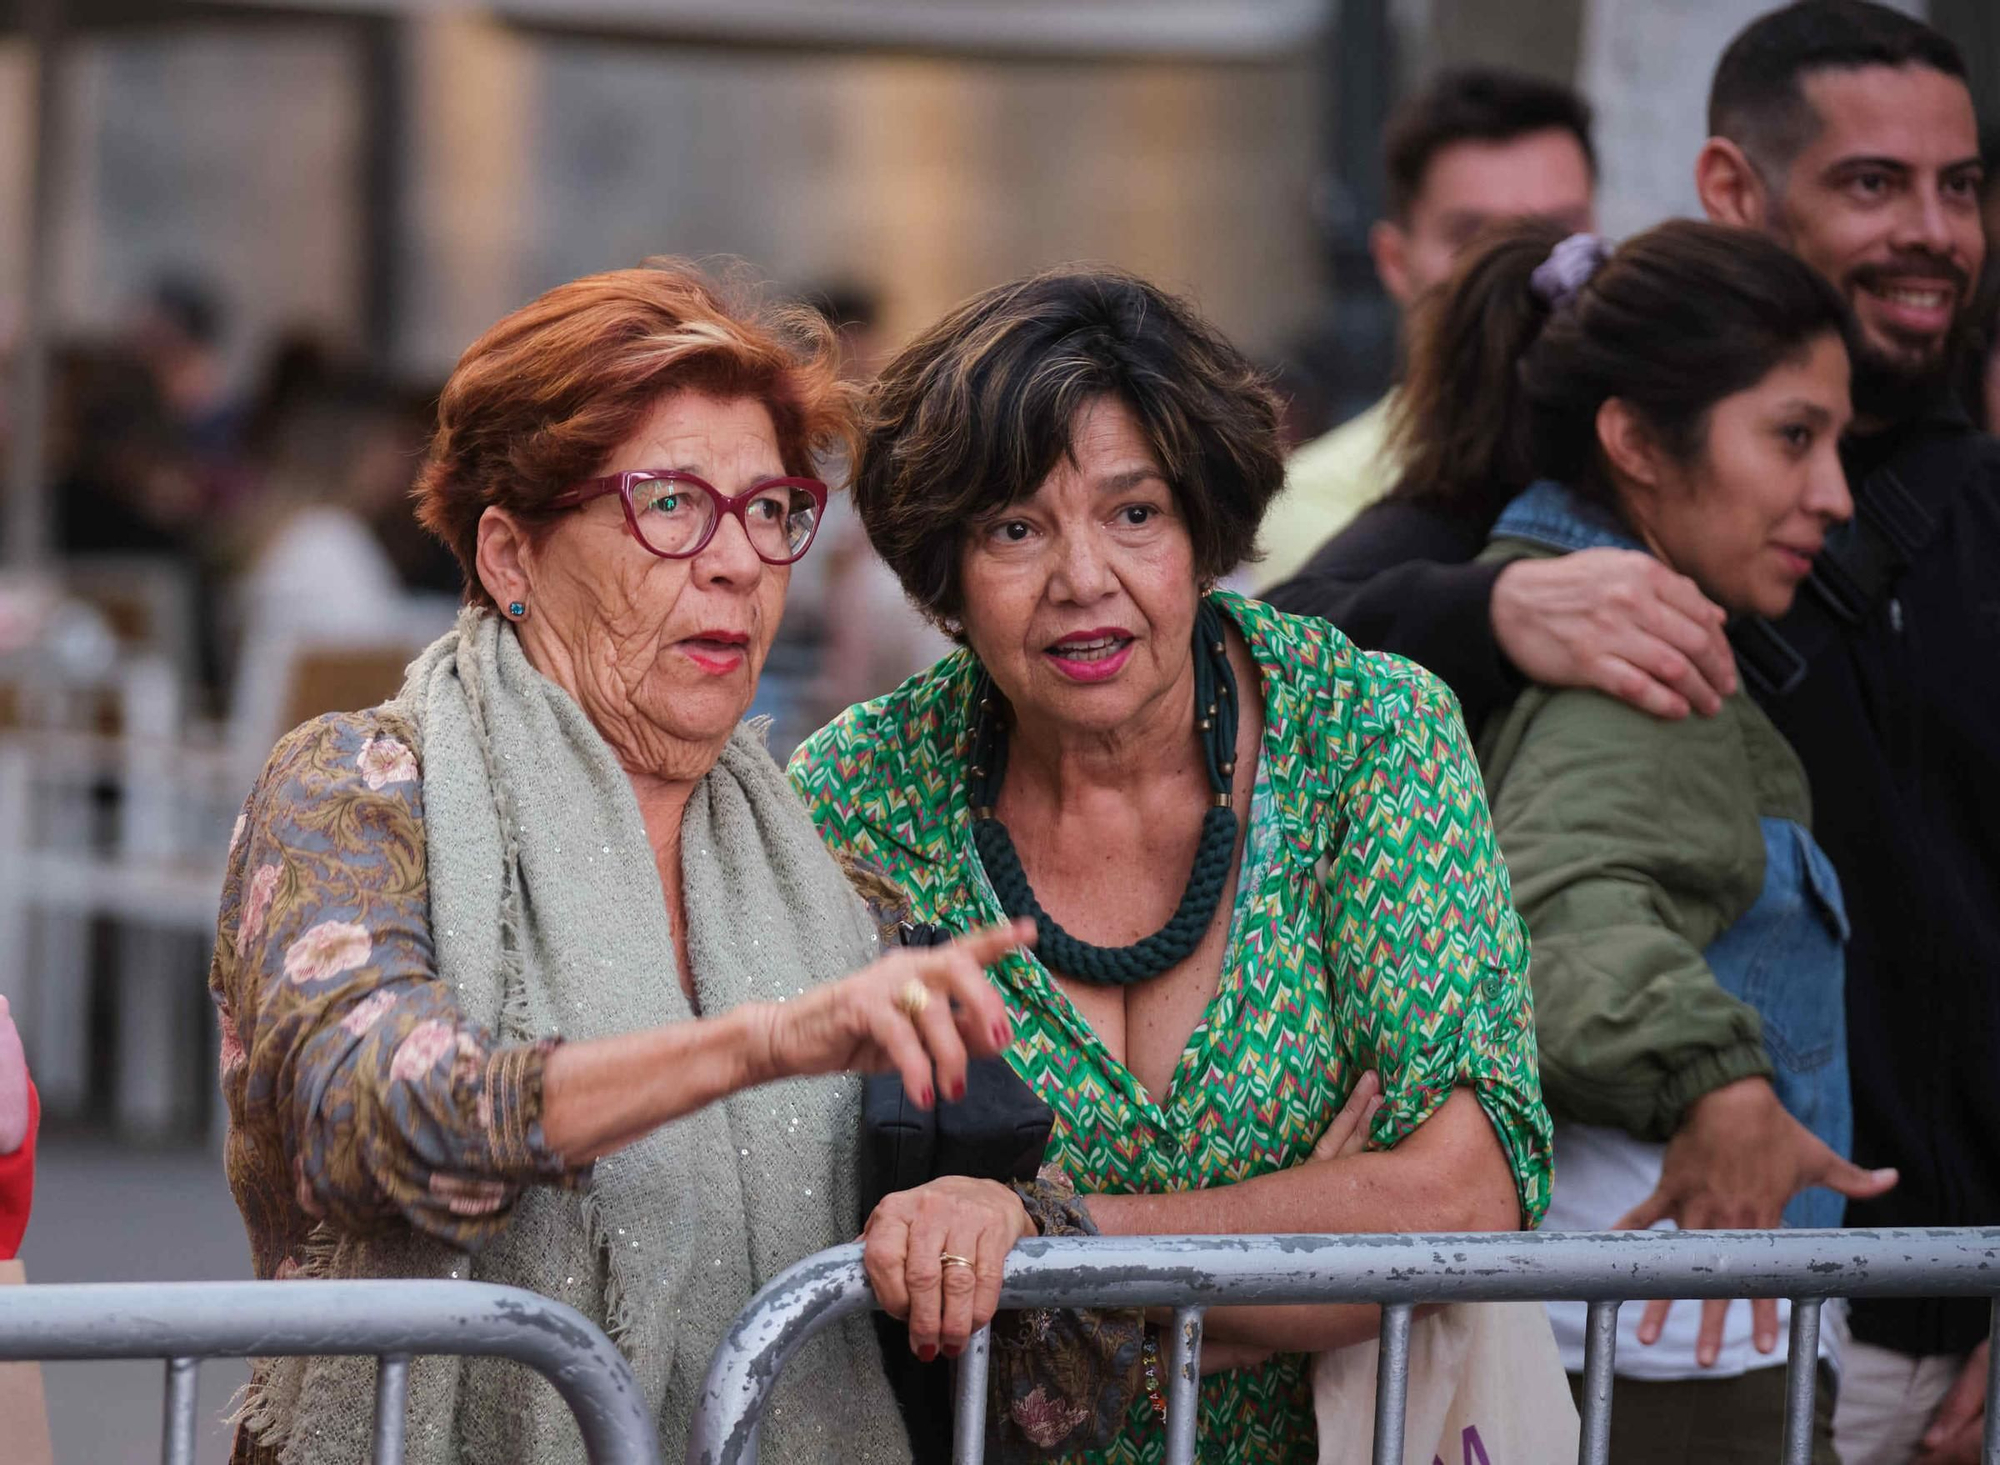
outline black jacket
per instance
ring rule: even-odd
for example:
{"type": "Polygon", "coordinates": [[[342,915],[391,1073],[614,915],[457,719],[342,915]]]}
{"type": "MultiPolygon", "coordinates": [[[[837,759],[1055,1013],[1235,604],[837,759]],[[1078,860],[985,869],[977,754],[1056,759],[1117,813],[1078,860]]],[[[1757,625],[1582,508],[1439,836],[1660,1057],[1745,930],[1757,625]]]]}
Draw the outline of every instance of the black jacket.
{"type": "Polygon", "coordinates": [[[1323,545],[1297,575],[1265,593],[1266,602],[1289,613],[1321,616],[1337,625],[1360,646],[1406,656],[1438,674],[1458,697],[1468,728],[1476,734],[1489,714],[1512,702],[1524,685],[1495,642],[1489,614],[1492,589],[1503,565],[1471,562],[1486,547],[1492,520],[1454,515],[1428,505],[1386,498],[1363,510],[1347,528],[1323,545]]]}
{"type": "MultiPolygon", "coordinates": [[[[1826,619],[1835,633],[1795,691],[1758,697],[1803,760],[1813,784],[1815,833],[1841,874],[1853,931],[1847,962],[1847,1010],[1858,1164],[1898,1166],[1901,1183],[1883,1199],[1849,1206],[1850,1226],[2000,1225],[2000,442],[1943,416],[1853,443],[1846,454],[1851,482],[1909,457],[1925,442],[1933,469],[1943,435],[1951,469],[1904,483],[1928,511],[1949,515],[1889,596],[1857,627],[1833,619],[1817,597],[1805,591],[1780,631],[1803,634],[1809,621],[1826,619]]],[[[1373,507],[1268,599],[1285,610],[1326,616],[1363,644],[1413,657],[1452,684],[1474,729],[1514,691],[1487,614],[1494,567],[1468,563],[1488,528],[1415,505],[1388,501],[1373,507]]],[[[1915,1299],[1858,1301],[1851,1320],[1857,1337],[1910,1354],[1964,1351],[1988,1333],[1984,1302],[1915,1299]]]]}

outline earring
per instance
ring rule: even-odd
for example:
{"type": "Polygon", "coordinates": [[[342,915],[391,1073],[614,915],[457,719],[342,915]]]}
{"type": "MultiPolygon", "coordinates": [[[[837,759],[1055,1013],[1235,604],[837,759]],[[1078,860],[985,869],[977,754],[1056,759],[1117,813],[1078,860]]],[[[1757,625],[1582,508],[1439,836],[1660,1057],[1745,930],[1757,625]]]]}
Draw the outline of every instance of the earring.
{"type": "Polygon", "coordinates": [[[524,602],[517,600],[510,603],[507,609],[509,616],[517,620],[524,618],[527,613],[527,607],[524,602]]]}

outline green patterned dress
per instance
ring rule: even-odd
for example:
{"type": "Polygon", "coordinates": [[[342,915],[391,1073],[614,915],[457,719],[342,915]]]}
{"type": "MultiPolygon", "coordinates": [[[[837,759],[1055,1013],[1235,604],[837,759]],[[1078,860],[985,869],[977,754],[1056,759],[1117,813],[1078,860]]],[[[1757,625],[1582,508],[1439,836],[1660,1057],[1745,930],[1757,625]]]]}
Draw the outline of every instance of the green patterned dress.
{"type": "MultiPolygon", "coordinates": [[[[1392,1147],[1430,1116],[1457,1085],[1472,1088],[1493,1123],[1516,1177],[1524,1225],[1538,1221],[1549,1199],[1551,1139],[1538,1079],[1525,936],[1493,838],[1478,770],[1452,697],[1427,671],[1390,656],[1362,652],[1328,624],[1217,592],[1262,675],[1266,730],[1220,988],[1189,1038],[1167,1093],[1156,1100],[1115,1060],[1032,955],[1010,956],[999,975],[1018,1033],[1009,1059],[1056,1112],[1048,1156],[1086,1193],[1155,1193],[1228,1185],[1303,1162],[1362,1072],[1375,1067],[1385,1088],[1370,1142],[1392,1147]]],[[[914,918],[961,928],[1004,918],[972,845],[967,798],[973,658],[961,650],[885,697],[851,709],[799,749],[789,771],[833,849],[878,866],[909,893],[914,918]]],[[[1259,1367],[1209,1376],[1202,1386],[1202,1458],[1238,1462],[1315,1462],[1318,1454],[1306,1355],[1282,1355],[1259,1367]]],[[[1117,1444],[1088,1461],[1151,1462],[1164,1458],[1164,1434],[1141,1398],[1117,1444]]]]}

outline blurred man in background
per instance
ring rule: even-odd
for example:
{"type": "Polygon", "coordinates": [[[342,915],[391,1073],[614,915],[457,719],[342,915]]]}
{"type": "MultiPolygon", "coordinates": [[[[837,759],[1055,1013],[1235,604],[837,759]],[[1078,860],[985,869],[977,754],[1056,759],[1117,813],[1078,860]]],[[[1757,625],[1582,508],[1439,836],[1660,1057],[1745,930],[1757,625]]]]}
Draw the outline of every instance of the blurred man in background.
{"type": "Polygon", "coordinates": [[[193,451],[203,459],[224,463],[237,451],[242,412],[229,392],[222,351],[226,319],[223,301],[213,289],[191,275],[168,275],[156,281],[128,334],[133,353],[152,375],[161,398],[193,451]]]}
{"type": "MultiPolygon", "coordinates": [[[[1448,276],[1461,249],[1491,223],[1527,217],[1550,218],[1572,232],[1592,229],[1595,162],[1589,106],[1574,91],[1530,77],[1494,69],[1447,71],[1397,109],[1386,128],[1384,144],[1389,216],[1372,226],[1369,246],[1383,287],[1401,309],[1448,276]]],[[[1272,508],[1260,536],[1266,557],[1255,569],[1257,584],[1270,587],[1294,576],[1316,549],[1391,485],[1396,472],[1384,449],[1392,393],[1330,433],[1300,448],[1288,463],[1286,488],[1272,508]]]]}
{"type": "MultiPolygon", "coordinates": [[[[908,602],[895,576],[873,548],[847,491],[848,463],[822,464],[822,476],[839,490],[829,501],[813,552],[794,567],[785,621],[771,656],[781,668],[798,667],[797,715],[789,720],[781,715],[771,731],[774,752],[792,745],[852,705],[885,694],[953,649],[953,644],[908,602]]],[[[854,282],[837,282],[807,293],[807,301],[835,327],[841,340],[842,375],[858,386],[871,381],[894,346],[882,327],[882,303],[874,291],[854,282]]]]}

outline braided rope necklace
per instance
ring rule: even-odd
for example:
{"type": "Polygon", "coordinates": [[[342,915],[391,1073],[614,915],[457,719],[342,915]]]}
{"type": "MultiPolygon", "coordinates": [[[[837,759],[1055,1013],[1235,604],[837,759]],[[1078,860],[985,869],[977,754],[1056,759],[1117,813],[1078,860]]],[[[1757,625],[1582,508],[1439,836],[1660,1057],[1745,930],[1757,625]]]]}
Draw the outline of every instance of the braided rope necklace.
{"type": "Polygon", "coordinates": [[[1186,959],[1198,947],[1212,921],[1228,877],[1238,829],[1231,791],[1238,721],[1236,681],[1227,656],[1221,613],[1205,598],[1198,609],[1194,637],[1196,725],[1214,798],[1206,812],[1188,883],[1174,913],[1158,931],[1127,947],[1099,947],[1069,935],[1042,906],[1031,888],[1008,830],[993,814],[1006,769],[1008,744],[1005,720],[995,712],[992,679],[982,672],[978,683],[972,761],[973,840],[996,894],[1008,916],[1033,918],[1038,928],[1037,955],[1049,969],[1098,985],[1130,985],[1153,978],[1186,959]]]}

